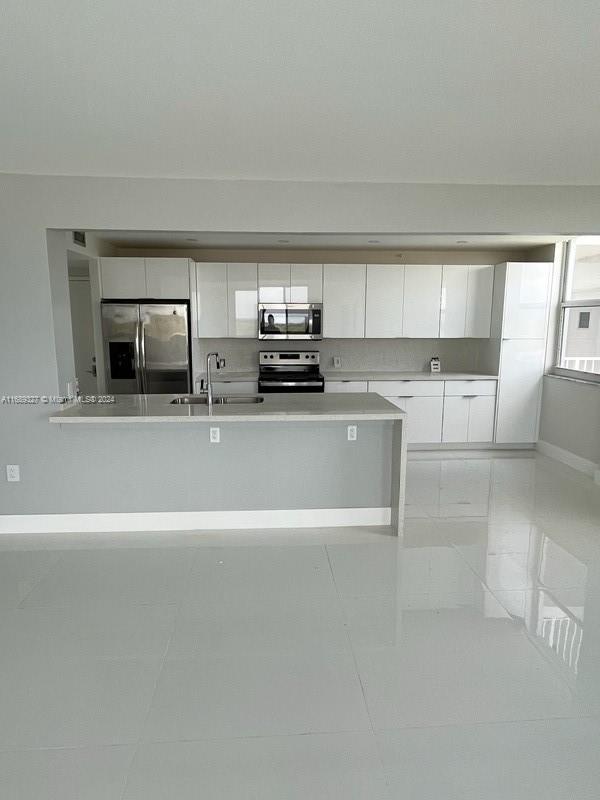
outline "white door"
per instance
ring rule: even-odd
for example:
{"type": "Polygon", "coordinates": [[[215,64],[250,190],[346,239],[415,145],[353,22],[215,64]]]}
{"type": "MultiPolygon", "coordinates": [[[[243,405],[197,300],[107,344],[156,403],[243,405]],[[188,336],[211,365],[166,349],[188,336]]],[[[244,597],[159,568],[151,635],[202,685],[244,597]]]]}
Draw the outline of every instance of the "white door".
{"type": "Polygon", "coordinates": [[[545,339],[526,340],[515,339],[501,341],[500,376],[498,387],[496,432],[495,441],[499,443],[535,443],[538,437],[538,429],[539,409],[544,368],[545,346],[545,339]]]}
{"type": "Polygon", "coordinates": [[[146,258],[145,262],[146,270],[146,285],[147,297],[152,299],[183,300],[189,299],[190,295],[189,276],[189,259],[175,258],[146,258]]]}
{"type": "Polygon", "coordinates": [[[366,264],[325,264],[323,285],[324,319],[324,337],[329,338],[364,338],[365,331],[366,264]]]}
{"type": "Polygon", "coordinates": [[[228,336],[242,338],[258,338],[258,301],[257,264],[245,263],[227,263],[228,305],[228,336]]]}
{"type": "Polygon", "coordinates": [[[441,265],[405,265],[404,302],[404,336],[410,338],[439,338],[442,269],[441,265]]]}
{"type": "Polygon", "coordinates": [[[323,299],[323,264],[291,264],[291,277],[290,296],[289,301],[293,303],[321,303],[323,299]]]}
{"type": "Polygon", "coordinates": [[[79,387],[82,395],[94,395],[98,394],[92,314],[92,305],[89,279],[71,277],[69,281],[69,287],[75,373],[79,381],[79,387]]]}
{"type": "Polygon", "coordinates": [[[496,400],[495,396],[475,396],[469,400],[469,413],[468,442],[493,442],[494,425],[495,405],[496,400]]]}
{"type": "Polygon", "coordinates": [[[366,301],[366,327],[365,334],[367,338],[390,338],[403,336],[404,269],[404,265],[388,265],[368,264],[367,268],[366,301]]]}
{"type": "Polygon", "coordinates": [[[145,258],[127,258],[113,257],[100,259],[101,295],[103,299],[138,299],[147,297],[146,281],[145,258]]]}
{"type": "Polygon", "coordinates": [[[258,265],[258,297],[260,303],[283,303],[290,302],[290,279],[291,275],[290,264],[276,263],[262,263],[258,265]]]}
{"type": "Polygon", "coordinates": [[[476,338],[490,338],[490,332],[494,276],[494,265],[470,265],[468,269],[468,283],[465,328],[465,336],[476,338]]]}
{"type": "Polygon", "coordinates": [[[467,266],[457,265],[444,265],[442,273],[441,303],[440,314],[440,338],[462,338],[465,334],[465,327],[469,270],[467,266]]]}
{"type": "Polygon", "coordinates": [[[536,263],[522,263],[512,262],[507,264],[502,337],[509,339],[526,339],[545,338],[547,325],[547,308],[553,264],[544,262],[536,263]]]}
{"type": "Polygon", "coordinates": [[[469,429],[469,410],[470,402],[469,398],[461,396],[448,396],[444,397],[443,417],[442,442],[467,442],[469,429]]]}
{"type": "Polygon", "coordinates": [[[198,337],[220,338],[228,336],[227,271],[227,265],[223,263],[209,263],[205,262],[195,264],[196,276],[195,299],[192,310],[195,315],[195,330],[198,337]]]}

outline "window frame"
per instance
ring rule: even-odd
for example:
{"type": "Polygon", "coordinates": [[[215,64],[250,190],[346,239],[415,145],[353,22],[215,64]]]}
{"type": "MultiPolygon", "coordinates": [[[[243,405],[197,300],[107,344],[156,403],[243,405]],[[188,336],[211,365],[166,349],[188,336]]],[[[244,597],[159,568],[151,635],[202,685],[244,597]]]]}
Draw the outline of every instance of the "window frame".
{"type": "Polygon", "coordinates": [[[566,310],[574,308],[586,309],[600,306],[600,298],[590,299],[567,300],[570,291],[575,263],[575,257],[577,245],[577,239],[569,239],[564,247],[560,295],[560,314],[554,366],[551,373],[558,376],[593,383],[600,384],[600,374],[564,368],[560,366],[565,345],[566,329],[566,310]]]}

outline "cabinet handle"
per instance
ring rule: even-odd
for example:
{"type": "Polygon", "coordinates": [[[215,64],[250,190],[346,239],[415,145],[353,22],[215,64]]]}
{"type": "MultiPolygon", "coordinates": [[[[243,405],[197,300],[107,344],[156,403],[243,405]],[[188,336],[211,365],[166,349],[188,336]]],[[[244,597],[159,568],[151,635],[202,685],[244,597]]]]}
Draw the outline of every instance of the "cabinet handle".
{"type": "Polygon", "coordinates": [[[463,395],[463,399],[472,399],[478,396],[476,395],[463,395]]]}

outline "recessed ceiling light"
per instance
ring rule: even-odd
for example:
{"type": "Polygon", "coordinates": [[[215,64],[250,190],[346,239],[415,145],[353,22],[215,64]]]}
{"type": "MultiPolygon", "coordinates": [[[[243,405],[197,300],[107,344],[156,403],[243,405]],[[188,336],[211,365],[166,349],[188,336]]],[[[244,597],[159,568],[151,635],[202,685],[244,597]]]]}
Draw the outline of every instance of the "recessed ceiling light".
{"type": "Polygon", "coordinates": [[[373,244],[380,243],[380,240],[376,239],[372,239],[368,240],[369,245],[370,244],[373,244]]]}
{"type": "Polygon", "coordinates": [[[457,240],[456,243],[461,245],[469,243],[468,240],[457,240]]]}
{"type": "Polygon", "coordinates": [[[291,241],[287,239],[279,239],[278,238],[277,243],[286,244],[287,244],[291,241]]]}

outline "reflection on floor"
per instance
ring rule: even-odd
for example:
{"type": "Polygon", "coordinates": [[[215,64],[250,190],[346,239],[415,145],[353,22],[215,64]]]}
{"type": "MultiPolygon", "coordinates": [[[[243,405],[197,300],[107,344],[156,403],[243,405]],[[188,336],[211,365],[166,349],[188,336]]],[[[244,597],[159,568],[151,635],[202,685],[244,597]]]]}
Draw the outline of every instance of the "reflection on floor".
{"type": "Polygon", "coordinates": [[[600,770],[600,491],[584,478],[546,459],[415,461],[409,463],[407,523],[402,541],[381,529],[1,537],[0,550],[0,796],[22,800],[134,800],[250,798],[289,800],[409,798],[413,800],[578,800],[599,797],[600,770]]]}

